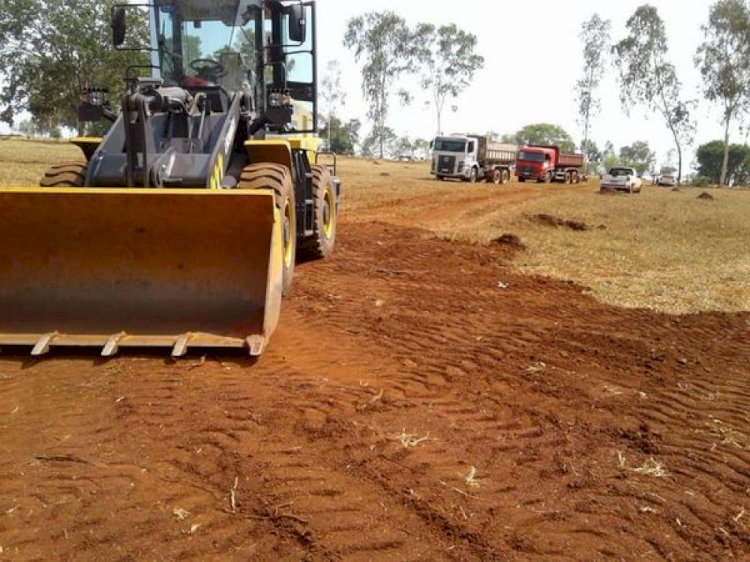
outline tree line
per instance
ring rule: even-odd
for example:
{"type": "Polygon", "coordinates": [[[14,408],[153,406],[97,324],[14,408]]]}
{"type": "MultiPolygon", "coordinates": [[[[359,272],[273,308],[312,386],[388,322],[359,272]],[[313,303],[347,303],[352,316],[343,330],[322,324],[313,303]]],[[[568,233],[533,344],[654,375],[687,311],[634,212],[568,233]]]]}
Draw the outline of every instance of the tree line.
{"type": "MultiPolygon", "coordinates": [[[[614,68],[619,86],[621,106],[628,115],[637,110],[660,117],[672,140],[678,181],[682,179],[686,149],[693,143],[696,129],[695,112],[697,101],[686,96],[675,66],[670,60],[666,26],[656,7],[646,3],[638,7],[625,23],[625,36],[613,42],[611,22],[595,13],[582,24],[580,35],[583,46],[583,71],[575,86],[579,121],[582,127],[581,150],[591,156],[602,158],[606,151],[599,151],[591,139],[594,122],[601,109],[599,90],[607,69],[614,68]]],[[[354,51],[356,61],[362,63],[362,89],[365,100],[369,103],[368,117],[372,122],[372,132],[368,138],[378,143],[381,157],[396,135],[386,124],[392,93],[405,103],[411,102],[413,88],[393,90],[402,75],[417,72],[422,78],[416,85],[433,96],[429,103],[436,109],[438,134],[445,102],[454,99],[470,84],[475,72],[483,66],[483,58],[475,53],[476,37],[453,26],[438,28],[425,23],[410,29],[404,20],[393,12],[371,12],[348,21],[344,44],[354,51]]],[[[718,0],[710,6],[708,21],[702,27],[703,39],[693,58],[702,78],[701,96],[721,109],[724,132],[722,165],[717,184],[725,185],[739,177],[730,171],[730,134],[734,125],[742,125],[750,107],[750,9],[747,0],[718,0]]],[[[571,136],[554,124],[531,124],[517,133],[501,135],[501,140],[518,143],[542,139],[570,149],[574,145],[571,136]]],[[[653,169],[654,165],[645,155],[649,150],[642,140],[615,153],[613,149],[608,156],[632,163],[635,153],[637,168],[653,169]]]]}
{"type": "MultiPolygon", "coordinates": [[[[681,180],[685,148],[693,143],[696,126],[694,115],[697,100],[686,98],[675,68],[669,59],[668,39],[664,22],[654,6],[646,4],[638,7],[626,22],[626,36],[612,45],[610,38],[611,23],[595,14],[583,24],[581,36],[584,46],[584,76],[576,83],[579,105],[579,117],[586,141],[593,120],[599,109],[598,89],[610,55],[613,59],[621,92],[621,104],[627,113],[637,108],[659,116],[672,137],[677,160],[678,184],[681,180]]],[[[729,177],[730,135],[733,124],[742,125],[750,107],[750,7],[746,0],[718,0],[710,6],[708,22],[702,26],[703,40],[696,50],[694,60],[702,76],[702,97],[721,108],[724,133],[722,162],[717,183],[722,186],[737,179],[737,173],[729,177]]],[[[699,167],[705,152],[699,150],[697,156],[699,167]]]]}

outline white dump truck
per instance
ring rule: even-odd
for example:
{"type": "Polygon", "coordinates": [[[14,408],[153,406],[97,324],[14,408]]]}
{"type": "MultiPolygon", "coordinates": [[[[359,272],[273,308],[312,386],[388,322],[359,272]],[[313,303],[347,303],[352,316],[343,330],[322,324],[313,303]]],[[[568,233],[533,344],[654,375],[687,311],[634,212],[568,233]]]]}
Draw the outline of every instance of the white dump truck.
{"type": "Polygon", "coordinates": [[[487,136],[477,135],[453,135],[451,136],[438,136],[431,143],[432,155],[431,174],[441,180],[451,178],[472,182],[484,180],[498,184],[506,184],[512,176],[518,150],[518,146],[511,144],[499,143],[490,141],[487,136]]]}

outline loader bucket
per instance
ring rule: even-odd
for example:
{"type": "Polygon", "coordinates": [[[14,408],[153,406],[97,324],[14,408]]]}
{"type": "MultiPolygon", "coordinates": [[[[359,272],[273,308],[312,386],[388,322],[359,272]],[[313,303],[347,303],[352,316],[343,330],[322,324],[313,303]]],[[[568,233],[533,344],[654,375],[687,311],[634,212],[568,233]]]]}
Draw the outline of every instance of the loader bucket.
{"type": "Polygon", "coordinates": [[[98,346],[107,357],[124,347],[169,347],[175,357],[184,355],[189,348],[247,348],[252,355],[260,355],[278,321],[282,289],[281,224],[271,192],[247,190],[190,190],[184,189],[0,188],[0,345],[32,346],[32,355],[42,355],[57,346],[98,346]]]}

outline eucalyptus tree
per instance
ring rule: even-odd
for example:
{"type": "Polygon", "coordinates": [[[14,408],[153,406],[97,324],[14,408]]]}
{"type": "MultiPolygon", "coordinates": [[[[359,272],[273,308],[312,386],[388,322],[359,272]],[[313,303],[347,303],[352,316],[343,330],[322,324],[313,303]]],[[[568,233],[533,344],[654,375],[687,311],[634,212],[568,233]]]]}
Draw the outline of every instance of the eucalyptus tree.
{"type": "Polygon", "coordinates": [[[611,24],[609,20],[602,19],[596,12],[583,25],[579,36],[583,44],[583,76],[576,83],[575,90],[578,101],[578,109],[580,121],[583,127],[583,134],[582,147],[588,143],[591,123],[600,110],[601,106],[597,91],[603,78],[609,50],[611,24]]]}
{"type": "MultiPolygon", "coordinates": [[[[414,68],[413,36],[404,19],[391,11],[371,12],[348,20],[343,45],[353,51],[356,62],[362,61],[362,90],[364,97],[369,104],[368,116],[373,122],[373,128],[369,140],[378,146],[380,158],[384,157],[386,146],[391,140],[391,130],[387,125],[390,96],[394,87],[405,72],[414,68]]],[[[408,96],[402,96],[403,100],[408,100],[408,96]]]]}
{"type": "Polygon", "coordinates": [[[672,135],[678,158],[678,184],[682,177],[683,154],[685,146],[691,143],[694,132],[694,124],[690,115],[692,102],[684,101],[681,96],[681,84],[677,76],[674,65],[667,60],[668,46],[665,26],[655,7],[646,4],[637,8],[633,15],[626,21],[627,36],[614,46],[615,63],[619,73],[621,101],[626,111],[638,106],[661,117],[672,135]]]}
{"type": "MultiPolygon", "coordinates": [[[[484,57],[476,53],[477,37],[459,28],[454,24],[437,27],[432,24],[419,24],[414,32],[415,57],[422,70],[421,86],[430,93],[431,99],[430,103],[435,108],[437,121],[437,134],[442,134],[442,117],[447,99],[455,100],[471,83],[476,72],[484,67],[484,57]]],[[[451,107],[456,111],[456,105],[451,107]]]]}
{"type": "Polygon", "coordinates": [[[695,59],[703,78],[703,92],[707,99],[721,106],[724,131],[723,155],[719,183],[722,187],[727,184],[730,153],[730,131],[732,124],[743,117],[750,104],[750,11],[744,0],[719,0],[711,6],[707,25],[702,26],[705,41],[698,47],[695,59]]]}

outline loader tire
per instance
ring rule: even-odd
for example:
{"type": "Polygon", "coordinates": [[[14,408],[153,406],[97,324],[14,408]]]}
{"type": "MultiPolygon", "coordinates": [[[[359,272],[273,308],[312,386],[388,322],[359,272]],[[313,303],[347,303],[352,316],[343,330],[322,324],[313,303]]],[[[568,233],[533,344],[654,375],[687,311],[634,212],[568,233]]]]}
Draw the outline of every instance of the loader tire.
{"type": "Polygon", "coordinates": [[[66,163],[53,166],[45,172],[44,176],[40,181],[40,187],[84,187],[85,181],[87,170],[87,163],[66,163]]]}
{"type": "Polygon", "coordinates": [[[337,218],[336,187],[330,172],[326,166],[312,165],[311,169],[313,178],[312,183],[314,207],[313,234],[301,239],[299,247],[299,255],[304,260],[313,260],[325,258],[333,251],[337,225],[337,218]]]}
{"type": "Polygon", "coordinates": [[[289,169],[282,165],[267,163],[262,163],[245,166],[242,171],[236,189],[247,189],[270,190],[274,191],[276,206],[283,220],[282,235],[283,294],[287,294],[291,286],[294,274],[297,241],[296,230],[296,211],[293,185],[289,169]]]}

